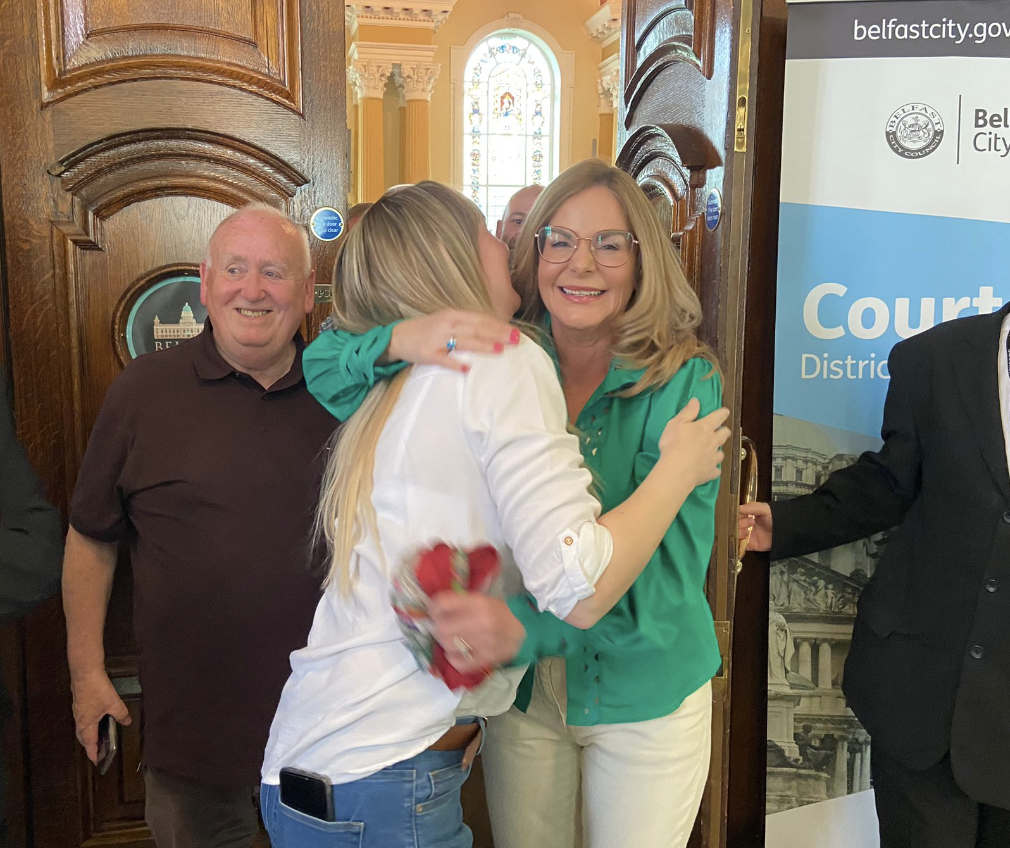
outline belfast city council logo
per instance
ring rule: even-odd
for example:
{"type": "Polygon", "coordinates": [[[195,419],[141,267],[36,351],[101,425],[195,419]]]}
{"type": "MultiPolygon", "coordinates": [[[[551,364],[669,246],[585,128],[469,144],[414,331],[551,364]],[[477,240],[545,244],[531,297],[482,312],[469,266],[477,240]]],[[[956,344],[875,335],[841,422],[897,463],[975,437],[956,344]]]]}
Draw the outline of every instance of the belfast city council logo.
{"type": "Polygon", "coordinates": [[[944,136],[944,127],[942,119],[938,112],[930,106],[920,103],[910,103],[901,107],[891,114],[886,124],[886,138],[889,146],[894,153],[906,159],[920,159],[930,154],[940,146],[944,136]]]}

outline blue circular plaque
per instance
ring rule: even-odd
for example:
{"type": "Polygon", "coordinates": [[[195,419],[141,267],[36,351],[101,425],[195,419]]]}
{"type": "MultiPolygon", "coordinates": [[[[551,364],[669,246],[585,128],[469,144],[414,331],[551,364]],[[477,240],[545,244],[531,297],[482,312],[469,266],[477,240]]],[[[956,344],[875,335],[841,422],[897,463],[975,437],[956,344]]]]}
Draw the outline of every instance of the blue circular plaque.
{"type": "Polygon", "coordinates": [[[719,189],[712,189],[707,198],[705,210],[705,218],[706,226],[709,231],[714,231],[718,226],[721,220],[722,204],[722,197],[719,189]]]}
{"type": "Polygon", "coordinates": [[[341,214],[335,209],[331,207],[321,207],[312,214],[310,221],[310,229],[315,237],[326,242],[333,241],[340,237],[344,230],[344,220],[341,214]]]}

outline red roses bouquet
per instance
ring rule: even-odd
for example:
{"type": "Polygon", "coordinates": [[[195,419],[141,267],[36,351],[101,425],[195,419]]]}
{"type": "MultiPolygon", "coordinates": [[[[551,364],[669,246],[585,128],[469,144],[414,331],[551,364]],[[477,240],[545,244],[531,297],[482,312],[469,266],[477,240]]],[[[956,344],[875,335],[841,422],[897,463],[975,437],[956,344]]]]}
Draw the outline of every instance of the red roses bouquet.
{"type": "Polygon", "coordinates": [[[421,667],[443,680],[450,689],[473,689],[491,673],[488,669],[465,673],[458,671],[448,660],[443,648],[434,638],[427,606],[428,599],[443,591],[461,591],[479,592],[487,590],[500,572],[500,556],[493,546],[485,546],[464,550],[440,543],[420,551],[412,562],[406,564],[393,576],[392,603],[408,645],[421,667]]]}

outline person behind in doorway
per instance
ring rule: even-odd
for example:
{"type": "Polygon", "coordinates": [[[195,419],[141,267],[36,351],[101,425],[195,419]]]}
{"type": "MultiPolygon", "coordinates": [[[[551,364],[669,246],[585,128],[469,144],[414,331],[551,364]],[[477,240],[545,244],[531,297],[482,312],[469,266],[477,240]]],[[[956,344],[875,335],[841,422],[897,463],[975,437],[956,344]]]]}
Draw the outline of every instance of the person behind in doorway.
{"type": "Polygon", "coordinates": [[[789,500],[740,506],[740,533],[752,550],[769,551],[772,559],[799,556],[852,542],[895,527],[860,598],[842,683],[848,704],[872,738],[871,772],[882,848],[993,848],[1010,844],[1010,601],[1010,304],[996,312],[949,321],[895,345],[887,362],[890,379],[883,415],[881,448],[834,472],[813,493],[789,500]]]}
{"type": "MultiPolygon", "coordinates": [[[[273,724],[263,766],[262,810],[275,848],[329,846],[340,833],[364,848],[469,848],[473,839],[462,821],[459,795],[481,732],[473,717],[501,714],[512,704],[522,668],[494,674],[472,692],[454,691],[419,666],[400,632],[390,600],[391,572],[424,545],[437,540],[462,549],[490,543],[502,553],[502,591],[529,590],[536,601],[581,634],[623,597],[696,487],[708,490],[719,473],[726,409],[695,420],[701,404],[689,395],[656,426],[656,460],[605,516],[588,490],[592,477],[583,465],[577,438],[567,432],[565,404],[552,359],[530,339],[523,337],[499,355],[466,355],[464,371],[418,366],[379,382],[344,427],[328,465],[317,519],[331,552],[331,569],[306,648],[292,654],[292,671],[273,724]],[[286,769],[297,769],[332,797],[333,822],[281,801],[286,769]]],[[[452,189],[431,182],[385,194],[366,214],[343,246],[334,273],[334,319],[340,329],[356,333],[441,309],[467,309],[507,320],[520,304],[509,278],[507,249],[486,230],[478,209],[452,189]]],[[[316,392],[332,375],[327,346],[314,344],[306,351],[305,368],[316,392]]],[[[471,648],[456,634],[449,639],[464,656],[471,648]]],[[[512,631],[512,653],[522,644],[522,626],[512,631]]]]}
{"type": "MultiPolygon", "coordinates": [[[[713,544],[717,480],[695,489],[650,554],[650,563],[633,587],[596,626],[582,633],[517,597],[506,604],[498,599],[460,595],[440,599],[435,611],[449,658],[462,668],[543,659],[525,679],[515,708],[489,722],[484,768],[492,827],[497,848],[637,845],[646,848],[686,845],[709,773],[712,679],[721,661],[704,586],[713,544]],[[464,658],[451,642],[456,635],[472,646],[472,657],[464,658]],[[515,656],[517,628],[528,638],[515,656]]],[[[526,220],[512,255],[512,281],[522,296],[521,317],[544,328],[545,346],[561,377],[569,421],[579,434],[583,458],[598,480],[604,509],[615,507],[645,478],[659,458],[658,438],[666,421],[693,397],[701,398],[703,413],[721,405],[721,381],[713,353],[696,337],[702,311],[657,215],[638,185],[620,170],[591,159],[572,167],[546,188],[526,220]]],[[[421,318],[362,333],[331,332],[315,344],[309,387],[334,414],[347,415],[375,375],[404,367],[395,358],[460,365],[445,354],[445,318],[421,318]]],[[[467,332],[466,344],[477,348],[494,328],[467,332]]]]}
{"type": "Polygon", "coordinates": [[[517,238],[524,222],[537,199],[544,190],[543,186],[535,184],[524,187],[511,196],[502,213],[502,218],[496,223],[496,236],[507,244],[510,251],[514,250],[517,238]]]}
{"type": "Polygon", "coordinates": [[[174,347],[132,360],[110,387],[86,450],[72,502],[63,583],[77,737],[92,761],[96,761],[97,725],[105,713],[128,725],[130,715],[106,673],[103,640],[105,618],[120,546],[128,548],[134,579],[134,627],[140,650],[140,680],[143,692],[143,768],[146,791],[146,819],[159,848],[248,848],[259,830],[255,800],[263,749],[292,651],[304,645],[320,590],[320,575],[310,567],[309,535],[324,446],[337,424],[308,392],[302,374],[300,324],[312,307],[314,276],[305,230],[275,208],[255,204],[231,214],[214,230],[201,269],[201,299],[209,315],[203,333],[174,347]]]}
{"type": "Polygon", "coordinates": [[[371,207],[372,203],[366,202],[362,202],[353,205],[347,212],[346,221],[345,234],[351,230],[358,223],[365,212],[371,207]]]}
{"type": "MultiPolygon", "coordinates": [[[[16,437],[15,425],[6,382],[0,377],[0,624],[7,624],[22,616],[56,592],[60,581],[63,538],[59,513],[46,499],[41,484],[16,437]]],[[[5,764],[0,759],[0,848],[6,848],[8,837],[6,791],[7,780],[5,764]]],[[[10,714],[10,702],[0,681],[0,730],[10,714]]]]}

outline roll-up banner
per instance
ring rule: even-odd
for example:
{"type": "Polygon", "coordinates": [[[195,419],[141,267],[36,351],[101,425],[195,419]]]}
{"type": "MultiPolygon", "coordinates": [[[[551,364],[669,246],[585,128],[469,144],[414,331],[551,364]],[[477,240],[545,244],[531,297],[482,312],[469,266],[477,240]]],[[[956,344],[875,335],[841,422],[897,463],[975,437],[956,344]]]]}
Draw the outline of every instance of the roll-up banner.
{"type": "MultiPolygon", "coordinates": [[[[998,310],[1010,292],[1010,0],[824,0],[789,3],[783,137],[776,338],[772,489],[775,500],[805,494],[864,450],[879,448],[882,405],[888,388],[888,352],[898,342],[945,320],[998,310]]],[[[846,705],[840,686],[857,600],[887,542],[887,533],[843,548],[773,563],[770,578],[768,765],[768,848],[872,845],[871,742],[846,705]]]]}

